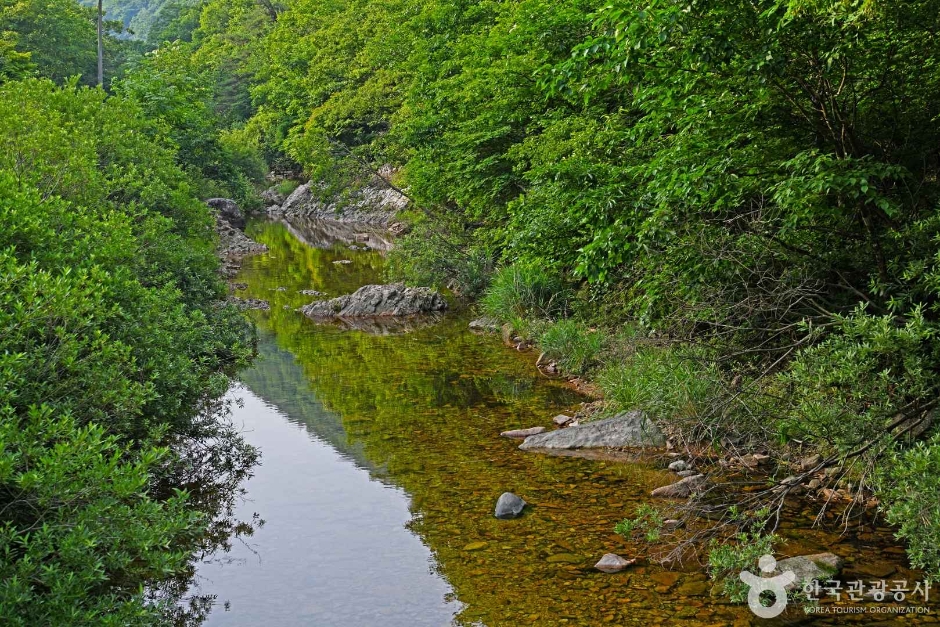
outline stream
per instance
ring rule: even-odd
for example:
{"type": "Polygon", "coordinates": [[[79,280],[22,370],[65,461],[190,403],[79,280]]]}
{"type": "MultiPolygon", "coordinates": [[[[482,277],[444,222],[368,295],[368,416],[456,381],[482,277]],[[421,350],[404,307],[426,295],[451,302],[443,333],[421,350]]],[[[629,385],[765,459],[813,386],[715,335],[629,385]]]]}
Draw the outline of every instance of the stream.
{"type": "MultiPolygon", "coordinates": [[[[266,523],[251,536],[234,542],[230,551],[207,556],[198,564],[192,592],[217,599],[205,624],[212,626],[297,626],[390,627],[462,625],[668,625],[680,620],[689,625],[806,624],[808,617],[795,609],[775,621],[758,620],[745,606],[733,605],[712,594],[712,583],[697,562],[671,572],[645,562],[612,576],[592,569],[605,552],[635,557],[642,549],[612,531],[615,524],[649,499],[649,490],[674,480],[671,473],[651,465],[519,452],[518,442],[499,437],[501,430],[551,424],[553,415],[574,411],[585,400],[562,382],[541,376],[534,366],[536,355],[508,349],[497,336],[469,332],[470,313],[452,312],[435,324],[408,328],[353,328],[313,323],[294,310],[314,299],[300,290],[317,290],[333,297],[383,280],[384,256],[379,250],[350,250],[348,238],[329,223],[260,221],[249,224],[247,235],[269,247],[269,253],[246,259],[236,280],[249,286],[236,295],[270,301],[271,310],[253,313],[259,328],[259,360],[229,395],[239,401],[232,418],[263,456],[236,514],[247,519],[257,512],[266,523]],[[520,519],[496,520],[493,505],[503,491],[513,491],[531,504],[520,519]]],[[[850,534],[810,527],[810,507],[784,522],[782,556],[831,551],[846,558],[848,574],[919,581],[884,528],[869,527],[850,534]]],[[[934,615],[899,618],[866,615],[812,618],[813,624],[934,624],[934,615]]],[[[383,248],[381,237],[372,234],[373,247],[383,248]]]]}

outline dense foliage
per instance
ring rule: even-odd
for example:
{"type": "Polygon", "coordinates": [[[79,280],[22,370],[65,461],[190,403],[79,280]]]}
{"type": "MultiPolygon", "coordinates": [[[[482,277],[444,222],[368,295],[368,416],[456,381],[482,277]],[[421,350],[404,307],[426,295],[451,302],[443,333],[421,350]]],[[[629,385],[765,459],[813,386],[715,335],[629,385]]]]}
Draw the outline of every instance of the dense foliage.
{"type": "MultiPolygon", "coordinates": [[[[938,3],[834,0],[547,2],[284,1],[273,5],[242,0],[207,0],[201,4],[201,21],[188,37],[193,55],[211,67],[238,67],[227,88],[244,123],[239,136],[258,143],[270,158],[285,157],[314,177],[334,184],[363,163],[398,167],[397,181],[415,200],[414,233],[396,252],[392,267],[415,280],[446,284],[468,295],[480,294],[499,265],[517,267],[499,272],[484,301],[490,311],[543,337],[561,361],[566,345],[578,354],[566,363],[577,372],[601,368],[613,398],[644,406],[693,440],[750,442],[749,446],[810,448],[824,453],[816,472],[833,465],[856,486],[879,487],[888,516],[924,545],[938,544],[937,520],[909,504],[912,463],[929,464],[940,355],[936,339],[938,324],[938,73],[938,3]],[[529,305],[543,286],[559,280],[578,293],[563,306],[529,305]],[[609,331],[610,342],[570,320],[557,330],[523,322],[526,316],[556,321],[569,314],[609,331]]],[[[940,477],[921,472],[916,492],[940,493],[940,477]]],[[[936,569],[936,558],[915,550],[914,562],[936,569]]]]}
{"type": "Polygon", "coordinates": [[[255,455],[216,417],[230,377],[251,358],[251,331],[236,311],[218,304],[222,293],[213,248],[213,218],[197,198],[170,142],[155,139],[155,129],[135,103],[69,84],[61,88],[46,80],[27,80],[0,85],[0,357],[0,616],[13,625],[154,625],[164,616],[160,602],[145,603],[144,589],[185,573],[194,550],[203,546],[212,508],[200,508],[185,488],[201,471],[198,457],[184,457],[194,443],[201,443],[200,457],[215,449],[222,473],[234,473],[255,455]]]}
{"type": "MultiPolygon", "coordinates": [[[[387,163],[413,200],[412,233],[394,253],[392,267],[413,281],[437,283],[482,299],[487,311],[534,335],[569,372],[596,373],[613,401],[644,408],[688,443],[757,447],[782,456],[823,455],[803,478],[824,471],[853,485],[857,506],[875,489],[885,514],[909,543],[913,563],[940,575],[940,516],[929,505],[940,492],[937,431],[940,309],[940,97],[940,4],[934,0],[715,0],[519,1],[399,0],[179,0],[161,3],[115,2],[114,17],[153,15],[147,39],[161,49],[129,65],[113,100],[39,83],[5,87],[9,99],[28,89],[55,93],[32,113],[13,106],[10,141],[36,143],[43,150],[23,151],[30,174],[7,177],[11,207],[38,207],[37,233],[84,228],[68,253],[36,248],[37,235],[25,229],[4,263],[51,285],[40,289],[17,284],[7,291],[57,298],[59,281],[119,287],[74,296],[74,307],[105,313],[75,315],[96,330],[58,352],[6,370],[49,376],[48,363],[108,385],[69,411],[80,427],[89,418],[119,436],[147,441],[154,425],[182,426],[197,396],[189,384],[234,365],[206,346],[232,346],[230,333],[190,336],[194,354],[161,355],[170,340],[202,325],[228,327],[206,303],[212,291],[204,218],[189,192],[158,181],[193,180],[201,194],[226,192],[247,200],[262,157],[280,170],[307,173],[327,192],[387,163]],[[144,154],[178,170],[138,188],[144,154]],[[169,291],[158,312],[133,290],[169,291]],[[46,122],[69,114],[97,121],[83,126],[46,122]],[[128,139],[113,125],[149,117],[128,139]],[[121,378],[138,368],[177,376],[121,378]],[[110,355],[90,371],[80,370],[86,356],[110,355]],[[179,316],[173,336],[157,332],[171,316],[179,316]],[[117,108],[116,122],[87,110],[117,108]],[[135,247],[146,253],[140,265],[126,261],[135,247]],[[183,377],[190,361],[205,369],[183,377]],[[115,152],[91,158],[109,142],[115,152]]],[[[88,72],[88,15],[65,0],[51,19],[38,2],[7,0],[0,15],[0,81],[41,73],[59,81],[88,72]],[[41,46],[48,33],[61,33],[68,46],[41,46]]],[[[71,391],[41,387],[13,409],[52,430],[62,411],[31,406],[71,391]]],[[[53,322],[11,339],[25,355],[73,322],[53,322]]],[[[103,451],[114,444],[90,430],[86,434],[103,451]]]]}

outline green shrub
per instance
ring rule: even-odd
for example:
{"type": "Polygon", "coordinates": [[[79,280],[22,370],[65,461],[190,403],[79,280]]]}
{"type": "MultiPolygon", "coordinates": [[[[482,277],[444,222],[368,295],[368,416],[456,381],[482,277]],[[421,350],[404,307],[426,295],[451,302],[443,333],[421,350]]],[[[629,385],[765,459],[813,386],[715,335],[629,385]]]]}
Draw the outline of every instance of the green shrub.
{"type": "Polygon", "coordinates": [[[276,185],[275,188],[278,193],[285,197],[289,196],[292,193],[300,186],[300,182],[295,180],[289,179],[285,179],[276,185]]]}
{"type": "Polygon", "coordinates": [[[447,225],[422,217],[416,217],[414,229],[399,241],[388,257],[388,272],[391,277],[417,286],[447,287],[463,298],[471,299],[480,295],[488,285],[494,271],[494,256],[491,247],[481,244],[471,245],[452,235],[447,225]]]}
{"type": "Polygon", "coordinates": [[[497,272],[481,301],[482,307],[486,314],[500,321],[511,321],[519,319],[553,319],[566,315],[569,306],[570,292],[558,275],[551,273],[531,264],[515,264],[504,268],[497,272]]]}
{"type": "Polygon", "coordinates": [[[546,357],[556,361],[563,371],[573,374],[582,375],[586,374],[598,365],[600,357],[605,345],[605,334],[601,331],[590,329],[583,324],[569,319],[556,322],[549,325],[538,335],[537,340],[540,349],[544,352],[546,357]]]}
{"type": "Polygon", "coordinates": [[[764,555],[772,555],[774,547],[782,541],[777,535],[756,532],[741,532],[730,541],[712,543],[708,558],[708,569],[712,578],[721,584],[724,592],[734,602],[742,602],[746,600],[749,587],[739,579],[739,574],[746,569],[755,572],[760,557],[764,555]]]}
{"type": "Polygon", "coordinates": [[[211,213],[197,197],[172,148],[153,138],[154,130],[134,104],[92,89],[58,88],[49,81],[31,80],[0,85],[0,312],[0,612],[6,625],[157,625],[166,617],[161,606],[147,604],[142,590],[185,574],[193,552],[206,544],[203,532],[220,503],[198,506],[174,486],[189,485],[193,468],[214,468],[219,477],[237,474],[240,463],[254,458],[237,435],[224,427],[216,408],[233,375],[250,361],[254,349],[250,325],[233,308],[222,305],[211,213]],[[240,451],[240,457],[215,454],[223,450],[240,451]],[[185,459],[187,449],[200,459],[185,459]]]}
{"type": "Polygon", "coordinates": [[[877,482],[888,522],[897,527],[897,537],[908,544],[908,554],[913,567],[925,570],[935,581],[940,569],[940,502],[936,497],[940,492],[940,435],[934,435],[929,441],[919,443],[907,450],[895,450],[885,463],[879,474],[877,482]]]}

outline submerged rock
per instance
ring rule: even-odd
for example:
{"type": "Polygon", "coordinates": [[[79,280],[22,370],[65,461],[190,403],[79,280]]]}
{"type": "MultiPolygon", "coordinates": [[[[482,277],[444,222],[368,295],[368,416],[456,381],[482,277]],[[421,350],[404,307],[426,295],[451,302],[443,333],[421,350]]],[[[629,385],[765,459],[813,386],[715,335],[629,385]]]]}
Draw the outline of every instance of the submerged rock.
{"type": "Polygon", "coordinates": [[[500,436],[510,438],[517,438],[521,439],[544,432],[546,427],[538,426],[534,427],[526,428],[522,429],[508,430],[500,433],[500,436]]]}
{"type": "Polygon", "coordinates": [[[269,302],[261,299],[249,298],[242,298],[233,296],[228,298],[229,302],[242,309],[249,310],[262,310],[266,311],[270,310],[270,306],[269,302]]]}
{"type": "Polygon", "coordinates": [[[543,433],[528,437],[519,447],[523,450],[565,450],[585,448],[611,448],[661,446],[665,443],[661,431],[641,412],[632,410],[610,418],[543,433]]]}
{"type": "Polygon", "coordinates": [[[522,512],[526,505],[525,501],[516,495],[510,492],[505,492],[499,498],[496,504],[495,511],[495,517],[499,519],[512,519],[518,517],[522,512]]]}
{"type": "Polygon", "coordinates": [[[686,498],[705,485],[706,481],[705,476],[701,474],[686,477],[675,483],[655,489],[651,492],[651,496],[665,498],[686,498]]]}
{"type": "Polygon", "coordinates": [[[448,303],[439,293],[428,288],[412,288],[400,283],[387,285],[368,285],[358,289],[355,293],[328,300],[314,302],[301,308],[302,313],[311,318],[342,318],[408,316],[446,311],[448,303]]]}
{"type": "Polygon", "coordinates": [[[206,204],[216,212],[218,217],[224,220],[236,228],[240,229],[244,229],[245,225],[245,219],[238,205],[234,200],[223,198],[213,198],[207,200],[206,204]]]}
{"type": "Polygon", "coordinates": [[[488,317],[481,317],[470,322],[468,326],[471,330],[487,332],[500,333],[501,327],[497,321],[488,317]]]}
{"type": "Polygon", "coordinates": [[[606,553],[595,565],[595,569],[607,573],[616,573],[636,563],[636,559],[625,559],[618,555],[610,553],[606,553]]]}
{"type": "Polygon", "coordinates": [[[774,574],[778,574],[791,570],[796,576],[795,580],[790,584],[786,586],[787,590],[802,589],[803,584],[815,580],[823,581],[831,578],[841,572],[844,562],[842,558],[832,553],[827,552],[823,553],[792,557],[777,562],[774,574]]]}

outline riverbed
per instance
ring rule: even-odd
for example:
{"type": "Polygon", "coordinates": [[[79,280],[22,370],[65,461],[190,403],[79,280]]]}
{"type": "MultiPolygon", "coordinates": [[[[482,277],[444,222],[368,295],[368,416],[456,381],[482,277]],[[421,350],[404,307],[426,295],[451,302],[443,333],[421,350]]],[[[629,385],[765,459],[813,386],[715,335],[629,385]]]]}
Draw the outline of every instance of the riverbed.
{"type": "MultiPolygon", "coordinates": [[[[237,296],[267,300],[271,310],[254,313],[259,329],[259,360],[229,395],[241,400],[232,417],[263,455],[236,514],[245,519],[257,512],[266,524],[226,552],[208,556],[198,565],[193,592],[217,597],[207,626],[302,625],[335,626],[673,624],[680,619],[691,625],[748,625],[758,621],[746,607],[732,605],[712,594],[712,585],[697,562],[671,572],[646,562],[613,576],[595,571],[592,565],[606,552],[635,557],[642,548],[613,533],[613,526],[648,501],[650,489],[673,481],[672,475],[657,465],[526,454],[498,433],[508,429],[550,424],[555,414],[575,411],[585,400],[561,381],[545,378],[534,366],[536,356],[505,347],[498,336],[473,334],[467,326],[471,314],[457,311],[427,326],[351,329],[342,325],[313,323],[294,310],[315,298],[300,292],[313,289],[331,298],[384,279],[384,253],[325,237],[322,224],[266,222],[250,223],[247,234],[268,246],[268,253],[246,259],[236,281],[248,285],[237,296]],[[520,519],[506,521],[493,518],[495,500],[506,490],[522,496],[531,505],[520,519]]],[[[830,550],[848,559],[848,571],[874,561],[893,579],[917,577],[883,533],[840,534],[789,520],[782,533],[790,538],[781,556],[830,550]]],[[[885,623],[886,616],[815,617],[814,624],[885,623]]],[[[901,624],[933,624],[932,617],[908,616],[901,624]]],[[[781,624],[802,624],[807,618],[790,612],[781,624]]]]}

